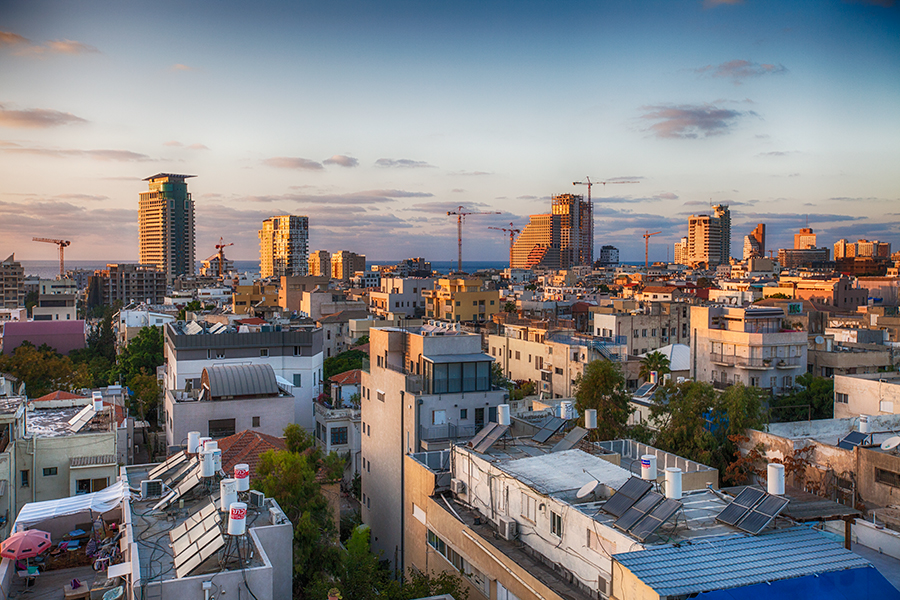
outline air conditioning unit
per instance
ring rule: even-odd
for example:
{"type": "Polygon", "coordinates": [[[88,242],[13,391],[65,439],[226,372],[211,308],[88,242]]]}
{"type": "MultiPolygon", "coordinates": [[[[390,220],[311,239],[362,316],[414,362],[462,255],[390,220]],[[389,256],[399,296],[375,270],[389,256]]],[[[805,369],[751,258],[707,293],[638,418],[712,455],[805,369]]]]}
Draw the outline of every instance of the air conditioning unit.
{"type": "Polygon", "coordinates": [[[249,506],[256,508],[263,508],[265,500],[265,496],[262,492],[255,490],[249,490],[249,506]]]}
{"type": "Polygon", "coordinates": [[[450,487],[453,494],[458,495],[466,495],[466,484],[463,480],[454,478],[455,479],[451,479],[451,483],[450,487]]]}
{"type": "Polygon", "coordinates": [[[156,479],[152,480],[145,480],[141,481],[141,496],[143,499],[158,498],[162,496],[163,490],[163,481],[160,479],[156,479]]]}
{"type": "Polygon", "coordinates": [[[505,516],[500,516],[498,526],[498,533],[504,540],[511,541],[515,539],[517,532],[517,522],[512,518],[505,516]]]}

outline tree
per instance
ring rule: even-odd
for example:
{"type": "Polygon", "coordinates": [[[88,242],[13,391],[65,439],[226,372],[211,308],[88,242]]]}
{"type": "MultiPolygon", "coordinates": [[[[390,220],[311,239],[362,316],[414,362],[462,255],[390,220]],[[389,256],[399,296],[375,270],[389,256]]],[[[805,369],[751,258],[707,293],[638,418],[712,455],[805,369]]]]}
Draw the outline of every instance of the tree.
{"type": "Polygon", "coordinates": [[[778,299],[791,299],[790,296],[780,292],[767,296],[767,298],[778,299]]]}
{"type": "Polygon", "coordinates": [[[286,426],[283,432],[288,451],[296,453],[301,453],[315,446],[315,440],[311,434],[297,424],[293,423],[286,426]]]}
{"type": "Polygon", "coordinates": [[[503,311],[509,313],[513,313],[517,312],[517,306],[515,302],[509,301],[504,304],[503,311]]]}
{"type": "Polygon", "coordinates": [[[576,381],[576,408],[581,415],[580,422],[583,426],[585,410],[594,408],[597,412],[597,429],[591,434],[595,439],[606,440],[617,439],[624,434],[628,418],[633,410],[629,404],[631,397],[626,389],[624,376],[616,364],[605,360],[596,360],[587,365],[582,376],[576,381]]]}
{"type": "Polygon", "coordinates": [[[651,371],[656,371],[660,381],[666,373],[670,373],[670,360],[666,355],[658,351],[654,351],[641,358],[640,365],[639,377],[649,381],[651,371]]]}
{"type": "Polygon", "coordinates": [[[323,362],[323,377],[326,382],[334,375],[345,372],[350,370],[362,368],[363,360],[368,355],[360,350],[353,350],[351,349],[332,357],[326,358],[323,362]]]}
{"type": "Polygon", "coordinates": [[[792,393],[770,400],[770,419],[775,422],[795,421],[811,419],[828,419],[833,418],[834,395],[834,383],[833,379],[818,377],[808,372],[796,378],[796,384],[801,388],[792,393]]]}
{"type": "Polygon", "coordinates": [[[140,415],[141,420],[146,420],[148,415],[154,414],[158,404],[160,392],[160,387],[157,379],[155,375],[140,373],[130,378],[129,382],[129,386],[133,394],[132,405],[132,410],[136,412],[140,415]]]}
{"type": "Polygon", "coordinates": [[[163,349],[163,337],[160,327],[149,326],[141,329],[137,336],[131,340],[118,357],[118,371],[126,377],[126,382],[130,382],[132,377],[142,373],[150,375],[155,375],[157,367],[163,364],[164,360],[163,349]]]}
{"type": "Polygon", "coordinates": [[[38,348],[26,341],[10,354],[0,355],[0,372],[7,372],[26,384],[26,394],[32,398],[39,397],[55,391],[63,390],[73,392],[82,388],[91,387],[92,377],[86,365],[75,365],[69,357],[61,355],[45,344],[38,348]]]}

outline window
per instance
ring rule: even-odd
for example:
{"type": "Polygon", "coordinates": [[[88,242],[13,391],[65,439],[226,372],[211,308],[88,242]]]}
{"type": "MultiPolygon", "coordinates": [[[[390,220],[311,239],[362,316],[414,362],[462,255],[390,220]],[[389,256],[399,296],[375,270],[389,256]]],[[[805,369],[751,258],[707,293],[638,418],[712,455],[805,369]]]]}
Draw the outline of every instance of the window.
{"type": "Polygon", "coordinates": [[[298,373],[294,373],[296,374],[293,374],[293,386],[296,387],[302,387],[302,374],[298,373]]]}
{"type": "Polygon", "coordinates": [[[893,487],[900,488],[900,473],[897,473],[879,468],[875,467],[875,482],[883,484],[893,487]]]}
{"type": "Polygon", "coordinates": [[[555,373],[558,375],[562,375],[563,373],[563,369],[559,367],[556,367],[555,369],[555,373]]]}
{"type": "Polygon", "coordinates": [[[634,338],[638,338],[639,336],[639,330],[635,329],[633,332],[633,336],[634,338]]]}
{"type": "Polygon", "coordinates": [[[252,419],[252,427],[259,427],[260,425],[260,417],[258,416],[253,416],[252,419]]]}
{"type": "Polygon", "coordinates": [[[536,522],[536,499],[523,492],[521,494],[521,515],[532,522],[536,522]]]}
{"type": "Polygon", "coordinates": [[[446,410],[434,410],[432,417],[432,425],[442,425],[446,424],[446,410]]]}
{"type": "Polygon", "coordinates": [[[478,304],[478,302],[474,300],[473,299],[473,303],[472,301],[473,306],[477,306],[478,304]]]}
{"type": "Polygon", "coordinates": [[[302,354],[302,347],[298,346],[294,346],[293,349],[293,355],[296,356],[301,356],[302,354]]]}
{"type": "Polygon", "coordinates": [[[219,349],[221,350],[216,350],[215,353],[216,359],[224,359],[225,357],[225,350],[223,349],[219,349]]]}
{"type": "Polygon", "coordinates": [[[492,299],[490,302],[490,306],[491,305],[493,306],[495,303],[494,299],[493,301],[492,299]]]}
{"type": "Polygon", "coordinates": [[[559,537],[562,537],[563,527],[561,516],[555,512],[551,511],[551,533],[559,537]]]}
{"type": "Polygon", "coordinates": [[[29,487],[29,470],[20,470],[20,487],[26,488],[29,487]]]}
{"type": "Polygon", "coordinates": [[[212,438],[220,438],[230,436],[235,434],[235,419],[230,419],[208,420],[208,435],[212,438]]]}
{"type": "Polygon", "coordinates": [[[376,395],[378,400],[384,402],[385,400],[385,392],[384,392],[380,390],[376,390],[376,395]]]}
{"type": "Polygon", "coordinates": [[[266,348],[261,348],[260,351],[260,357],[268,357],[269,355],[269,350],[266,348]]]}
{"type": "Polygon", "coordinates": [[[652,330],[651,328],[651,337],[656,337],[657,335],[657,331],[654,327],[652,330]]]}
{"type": "Polygon", "coordinates": [[[521,357],[520,352],[521,351],[517,351],[519,350],[515,351],[515,358],[516,360],[520,360],[521,357]]]}
{"type": "Polygon", "coordinates": [[[786,390],[787,389],[792,387],[792,376],[784,376],[783,381],[783,386],[786,390]]]}
{"type": "Polygon", "coordinates": [[[348,428],[345,426],[341,427],[332,427],[330,430],[331,441],[331,445],[346,445],[348,442],[348,428]]]}
{"type": "Polygon", "coordinates": [[[461,301],[456,301],[455,304],[457,306],[461,306],[461,301]]]}
{"type": "Polygon", "coordinates": [[[849,398],[848,394],[843,393],[835,392],[835,402],[840,403],[847,404],[849,400],[849,398]]]}
{"type": "Polygon", "coordinates": [[[108,484],[108,478],[99,478],[97,479],[84,479],[76,480],[76,494],[83,494],[96,492],[105,489],[108,484]]]}
{"type": "Polygon", "coordinates": [[[460,420],[466,420],[467,418],[467,409],[460,409],[460,420]]]}
{"type": "Polygon", "coordinates": [[[51,467],[49,468],[43,468],[43,476],[53,476],[57,475],[58,470],[57,467],[51,467]]]}
{"type": "Polygon", "coordinates": [[[647,337],[647,329],[642,329],[642,337],[647,337]]]}

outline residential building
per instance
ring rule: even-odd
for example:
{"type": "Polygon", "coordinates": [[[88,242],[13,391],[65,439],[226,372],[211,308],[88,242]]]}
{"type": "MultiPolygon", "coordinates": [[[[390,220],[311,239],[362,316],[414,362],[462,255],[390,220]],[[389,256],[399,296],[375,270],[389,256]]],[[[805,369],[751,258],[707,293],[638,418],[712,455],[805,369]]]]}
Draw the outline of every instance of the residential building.
{"type": "Polygon", "coordinates": [[[307,216],[282,215],[271,217],[263,221],[262,227],[258,232],[260,243],[260,274],[262,278],[289,276],[304,276],[308,274],[308,248],[309,222],[307,216]]]}
{"type": "Polygon", "coordinates": [[[682,237],[680,241],[674,243],[673,260],[673,264],[684,265],[689,264],[689,256],[690,258],[688,237],[682,237]]]}
{"type": "Polygon", "coordinates": [[[900,415],[900,375],[896,372],[878,373],[835,375],[834,380],[834,415],[836,419],[856,417],[863,415],[900,415]]]}
{"type": "Polygon", "coordinates": [[[720,238],[721,242],[720,247],[720,253],[719,264],[728,264],[732,258],[731,249],[731,217],[728,205],[715,205],[713,208],[715,218],[719,219],[720,238]]]}
{"type": "Polygon", "coordinates": [[[273,368],[281,386],[292,386],[286,392],[295,398],[294,422],[312,431],[312,400],[321,393],[322,365],[322,329],[312,327],[290,330],[283,329],[279,326],[266,326],[266,330],[255,332],[240,332],[237,328],[219,323],[211,325],[197,321],[187,322],[179,321],[165,326],[165,355],[166,361],[165,390],[200,390],[203,370],[211,366],[249,364],[267,364],[273,368]]]}
{"type": "Polygon", "coordinates": [[[851,258],[856,256],[856,244],[849,242],[845,239],[839,239],[834,245],[834,260],[838,260],[846,258],[851,258]]]}
{"type": "Polygon", "coordinates": [[[765,257],[766,251],[765,234],[766,228],[765,224],[760,223],[753,229],[749,235],[744,238],[743,260],[747,260],[754,257],[765,257]]]}
{"type": "Polygon", "coordinates": [[[204,277],[223,277],[227,274],[234,271],[234,261],[223,256],[221,262],[219,253],[216,253],[201,261],[200,275],[204,277]]]}
{"type": "Polygon", "coordinates": [[[140,193],[138,221],[139,229],[139,262],[143,265],[153,265],[165,275],[167,282],[172,282],[178,275],[192,275],[195,271],[194,259],[195,247],[194,218],[194,205],[185,180],[195,176],[166,173],[159,173],[143,180],[149,182],[149,190],[140,193]]]}
{"type": "Polygon", "coordinates": [[[688,344],[690,339],[691,307],[685,304],[677,302],[624,303],[620,302],[610,307],[597,307],[593,313],[593,332],[596,337],[612,340],[617,344],[624,345],[628,355],[643,354],[668,345],[677,343],[688,344]]]}
{"type": "Polygon", "coordinates": [[[688,263],[692,266],[704,265],[710,268],[721,263],[722,247],[722,239],[721,224],[716,217],[708,215],[701,215],[697,216],[691,215],[689,219],[688,252],[688,263]]]}
{"type": "Polygon", "coordinates": [[[87,304],[89,308],[100,306],[110,306],[117,301],[127,304],[144,302],[153,305],[163,304],[166,293],[166,273],[158,269],[155,265],[141,264],[107,264],[105,269],[96,271],[89,279],[87,295],[87,304]]]}
{"type": "MultiPolygon", "coordinates": [[[[295,422],[295,405],[300,404],[291,394],[289,386],[279,386],[272,364],[235,364],[231,365],[215,365],[204,368],[201,374],[199,387],[186,390],[165,389],[165,414],[167,447],[185,446],[189,431],[199,431],[201,435],[216,439],[233,435],[240,431],[251,430],[274,436],[281,436],[287,425],[295,422]]],[[[312,420],[311,409],[308,421],[312,420]]]]}
{"type": "Polygon", "coordinates": [[[619,265],[619,251],[616,247],[609,245],[605,245],[601,247],[599,255],[599,264],[604,267],[615,266],[619,265]]]}
{"type": "Polygon", "coordinates": [[[282,277],[278,289],[278,305],[285,311],[289,313],[299,311],[303,292],[315,290],[316,288],[327,289],[330,282],[330,276],[306,275],[308,276],[286,276],[282,277]]]}
{"type": "Polygon", "coordinates": [[[379,290],[369,292],[369,309],[377,316],[388,317],[392,315],[410,318],[421,317],[425,315],[426,303],[422,295],[423,290],[429,290],[433,288],[435,280],[431,278],[386,278],[381,279],[379,290]]]}
{"type": "Polygon", "coordinates": [[[311,276],[317,276],[326,277],[330,280],[332,272],[331,263],[331,253],[325,250],[321,250],[310,253],[309,257],[308,268],[308,274],[311,276]]]}
{"type": "Polygon", "coordinates": [[[39,284],[38,304],[32,308],[32,318],[37,321],[41,320],[52,321],[77,319],[76,304],[76,297],[78,292],[75,282],[71,280],[64,279],[60,280],[41,280],[39,284]]]}
{"type": "Polygon", "coordinates": [[[10,354],[24,342],[28,342],[37,347],[45,344],[62,354],[67,354],[73,350],[84,348],[86,343],[85,320],[48,321],[35,321],[9,321],[4,324],[2,334],[2,353],[10,354]]]}
{"type": "Polygon", "coordinates": [[[778,288],[763,288],[764,296],[769,296],[775,293],[781,293],[793,299],[801,299],[833,306],[838,309],[854,311],[856,307],[866,305],[869,290],[859,287],[853,279],[844,276],[834,277],[811,277],[781,276],[778,281],[778,288]]]}
{"type": "Polygon", "coordinates": [[[118,348],[123,348],[146,327],[151,326],[162,328],[167,324],[177,320],[177,315],[169,312],[162,312],[147,305],[143,305],[137,308],[129,309],[121,309],[116,315],[116,342],[118,348]]]}
{"type": "MultiPolygon", "coordinates": [[[[808,352],[808,371],[818,376],[831,378],[836,376],[885,372],[894,370],[894,362],[890,347],[883,344],[854,342],[840,340],[832,328],[826,328],[825,336],[816,336],[816,340],[810,342],[808,352]],[[818,343],[820,337],[822,342],[818,343]]],[[[874,333],[881,334],[887,331],[869,330],[840,330],[846,333],[874,333]]]]}
{"type": "Polygon", "coordinates": [[[495,417],[497,406],[503,403],[506,391],[492,389],[490,373],[492,358],[481,352],[481,337],[448,328],[427,326],[407,329],[370,329],[370,362],[364,365],[361,381],[362,425],[362,520],[371,527],[373,549],[396,570],[402,570],[404,563],[403,547],[404,515],[408,512],[404,500],[404,455],[426,448],[446,447],[450,439],[469,438],[495,417]]]}
{"type": "Polygon", "coordinates": [[[779,249],[778,254],[778,261],[782,269],[790,269],[813,266],[819,263],[825,263],[829,260],[830,252],[828,248],[788,249],[779,249]]]}
{"type": "Polygon", "coordinates": [[[222,453],[222,465],[224,473],[233,474],[235,465],[246,464],[249,469],[250,480],[254,481],[258,475],[257,469],[261,455],[270,450],[275,451],[284,451],[288,449],[284,438],[266,434],[252,429],[242,431],[233,435],[218,439],[217,444],[222,453]]]}
{"type": "Polygon", "coordinates": [[[356,271],[350,279],[350,284],[352,287],[364,289],[374,289],[380,287],[381,277],[381,273],[377,271],[356,271]]]}
{"type": "Polygon", "coordinates": [[[856,242],[856,256],[861,257],[891,258],[891,244],[877,241],[878,240],[872,241],[861,239],[856,242]]]}
{"type": "Polygon", "coordinates": [[[24,269],[21,264],[15,260],[15,255],[13,253],[0,263],[0,308],[14,309],[25,306],[24,269]]]}
{"type": "Polygon", "coordinates": [[[334,290],[316,288],[310,291],[301,292],[299,308],[299,312],[316,321],[327,315],[338,313],[342,311],[366,311],[366,305],[364,301],[348,299],[345,293],[334,290]]]}
{"type": "Polygon", "coordinates": [[[356,474],[361,472],[361,440],[362,436],[361,427],[361,410],[349,403],[336,402],[331,407],[317,401],[314,405],[315,415],[315,434],[316,445],[322,449],[326,454],[333,451],[343,456],[348,456],[349,464],[346,470],[351,477],[356,474]]]}
{"type": "Polygon", "coordinates": [[[691,311],[691,377],[696,380],[709,382],[721,389],[738,382],[746,386],[769,389],[773,395],[792,391],[797,377],[807,372],[807,358],[808,336],[806,331],[786,329],[786,312],[780,308],[735,308],[723,306],[692,306],[691,311]]]}
{"type": "Polygon", "coordinates": [[[561,194],[552,197],[552,215],[559,215],[560,236],[559,240],[561,267],[566,269],[579,265],[593,266],[593,219],[591,202],[585,201],[584,196],[571,194],[561,194]]]}
{"type": "Polygon", "coordinates": [[[350,322],[355,320],[371,318],[366,310],[341,310],[341,311],[320,317],[317,321],[317,325],[323,330],[323,359],[335,356],[349,349],[353,340],[350,333],[350,322]]]}
{"type": "Polygon", "coordinates": [[[256,308],[279,308],[279,286],[276,284],[268,284],[260,282],[249,285],[241,285],[235,286],[232,296],[232,312],[235,314],[249,314],[256,308]]]}
{"type": "Polygon", "coordinates": [[[802,250],[807,249],[817,249],[816,237],[817,237],[812,228],[806,228],[801,228],[797,234],[794,234],[794,249],[802,250]]]}
{"type": "Polygon", "coordinates": [[[539,215],[531,215],[528,223],[516,239],[512,247],[510,269],[531,269],[536,267],[555,270],[561,268],[562,262],[560,254],[561,216],[556,214],[543,214],[539,215]]]}
{"type": "Polygon", "coordinates": [[[480,322],[491,320],[491,316],[500,312],[500,295],[498,290],[485,290],[483,279],[456,279],[440,278],[434,284],[434,289],[426,289],[421,292],[425,302],[425,317],[454,322],[480,322]]]}
{"type": "Polygon", "coordinates": [[[334,279],[349,282],[350,278],[358,271],[366,271],[366,257],[349,251],[342,250],[331,255],[331,278],[334,279]]]}

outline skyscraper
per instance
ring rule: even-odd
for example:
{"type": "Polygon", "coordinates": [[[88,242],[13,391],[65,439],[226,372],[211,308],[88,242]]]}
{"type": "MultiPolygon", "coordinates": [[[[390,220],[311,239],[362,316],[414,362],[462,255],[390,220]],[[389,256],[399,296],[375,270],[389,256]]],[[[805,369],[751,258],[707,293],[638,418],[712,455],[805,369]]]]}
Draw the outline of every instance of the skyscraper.
{"type": "Polygon", "coordinates": [[[605,245],[601,248],[599,260],[601,266],[617,266],[619,263],[619,250],[613,246],[609,245],[605,245]]]}
{"type": "Polygon", "coordinates": [[[561,268],[567,269],[573,266],[593,264],[593,226],[592,207],[581,195],[563,194],[552,197],[552,215],[560,215],[560,248],[561,268]]]}
{"type": "Polygon", "coordinates": [[[727,205],[717,205],[713,207],[715,218],[719,219],[720,243],[720,255],[719,264],[729,264],[731,259],[731,220],[730,211],[727,205]]]}
{"type": "Polygon", "coordinates": [[[511,268],[530,269],[537,266],[550,269],[560,269],[560,215],[548,214],[540,215],[531,215],[529,223],[515,241],[512,249],[510,264],[511,268]]]}
{"type": "Polygon", "coordinates": [[[260,274],[262,278],[289,276],[305,276],[308,272],[308,216],[283,215],[270,217],[264,221],[262,228],[258,232],[260,243],[260,274]]]}
{"type": "Polygon", "coordinates": [[[806,227],[808,228],[801,228],[798,233],[794,235],[794,249],[815,249],[817,246],[817,242],[816,235],[813,231],[813,229],[806,227]]]}
{"type": "Polygon", "coordinates": [[[347,281],[358,271],[366,271],[366,259],[365,255],[359,255],[353,252],[342,250],[331,255],[331,278],[340,280],[347,281]]]}
{"type": "Polygon", "coordinates": [[[196,176],[167,173],[159,173],[143,180],[149,182],[149,190],[140,193],[139,208],[139,259],[141,264],[154,265],[165,274],[168,282],[181,275],[190,275],[194,273],[195,238],[194,233],[194,205],[184,179],[196,176]]]}
{"type": "Polygon", "coordinates": [[[721,232],[718,218],[708,215],[690,215],[689,220],[688,251],[688,264],[696,266],[702,263],[709,267],[713,267],[721,264],[721,232]]]}
{"type": "Polygon", "coordinates": [[[749,235],[744,238],[743,259],[746,260],[752,257],[765,257],[765,224],[760,223],[753,229],[749,235]]]}
{"type": "Polygon", "coordinates": [[[674,250],[673,263],[676,264],[685,265],[690,264],[689,253],[689,244],[688,237],[682,237],[680,241],[674,243],[674,250]]]}

